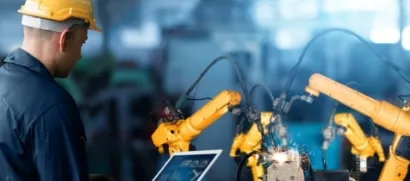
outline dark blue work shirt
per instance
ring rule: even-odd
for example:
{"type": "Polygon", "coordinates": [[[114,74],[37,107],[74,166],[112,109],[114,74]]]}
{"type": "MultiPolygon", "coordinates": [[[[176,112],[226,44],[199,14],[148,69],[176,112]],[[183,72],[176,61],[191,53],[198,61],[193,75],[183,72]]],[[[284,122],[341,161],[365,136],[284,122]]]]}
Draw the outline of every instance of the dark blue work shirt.
{"type": "Polygon", "coordinates": [[[6,58],[5,63],[0,68],[0,181],[81,181],[88,180],[88,171],[87,158],[85,146],[86,142],[84,127],[75,103],[71,96],[64,90],[59,87],[45,67],[35,58],[22,49],[17,49],[6,58]]]}

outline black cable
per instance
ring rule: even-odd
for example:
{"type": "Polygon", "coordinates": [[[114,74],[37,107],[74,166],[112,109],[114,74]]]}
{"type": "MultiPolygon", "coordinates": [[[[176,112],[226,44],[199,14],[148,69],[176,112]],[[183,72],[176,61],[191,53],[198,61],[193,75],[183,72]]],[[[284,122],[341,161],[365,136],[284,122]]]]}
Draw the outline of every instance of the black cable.
{"type": "Polygon", "coordinates": [[[191,104],[191,108],[193,108],[195,103],[196,95],[199,85],[199,82],[195,89],[194,93],[193,98],[194,99],[191,104]]]}
{"type": "MultiPolygon", "coordinates": [[[[338,101],[334,100],[334,103],[333,108],[330,115],[328,122],[328,126],[332,126],[333,124],[333,118],[337,111],[337,109],[340,103],[338,101]]],[[[354,85],[361,86],[360,84],[355,81],[351,81],[347,83],[346,86],[351,87],[351,85],[354,85]]]]}
{"type": "Polygon", "coordinates": [[[241,176],[242,170],[246,162],[249,158],[255,154],[256,154],[259,152],[255,150],[251,152],[250,153],[245,155],[244,157],[240,162],[237,169],[236,174],[235,181],[241,181],[241,176]]]}
{"type": "Polygon", "coordinates": [[[402,95],[398,95],[398,97],[402,102],[403,103],[407,102],[405,98],[406,98],[410,97],[410,95],[406,95],[404,94],[402,95]]]}
{"type": "MultiPolygon", "coordinates": [[[[331,112],[331,113],[328,120],[328,127],[334,126],[333,125],[333,121],[335,113],[336,115],[337,109],[340,104],[338,101],[334,100],[334,104],[332,109],[331,112]]],[[[326,151],[322,149],[322,163],[323,167],[326,171],[327,168],[326,157],[326,151]]],[[[360,86],[360,84],[354,81],[351,81],[346,84],[348,86],[350,86],[354,84],[360,86]]],[[[330,140],[329,143],[330,145],[330,140]]]]}
{"type": "MultiPolygon", "coordinates": [[[[248,102],[248,107],[255,109],[252,107],[254,107],[252,99],[251,99],[253,94],[257,88],[262,88],[269,96],[271,100],[271,103],[273,106],[274,102],[274,97],[269,88],[266,86],[262,84],[255,84],[251,89],[249,93],[250,100],[249,101],[251,102],[248,102]]],[[[263,124],[262,124],[260,119],[255,121],[258,127],[258,129],[262,135],[262,139],[264,136],[264,129],[263,124]]]]}
{"type": "Polygon", "coordinates": [[[192,91],[197,85],[210,68],[218,62],[222,60],[226,60],[230,61],[238,78],[241,88],[245,97],[246,102],[249,102],[248,95],[248,91],[241,74],[236,62],[236,61],[233,60],[225,56],[220,56],[222,57],[218,57],[211,62],[201,73],[199,77],[196,80],[188,89],[183,95],[181,95],[177,102],[175,107],[178,109],[182,107],[183,104],[189,95],[192,91]]]}
{"type": "Polygon", "coordinates": [[[204,100],[212,100],[212,98],[210,97],[206,97],[202,98],[188,98],[187,100],[195,101],[204,100]]]}
{"type": "MultiPolygon", "coordinates": [[[[265,90],[265,91],[269,96],[273,105],[274,101],[274,97],[272,93],[268,87],[262,84],[258,84],[254,85],[251,89],[249,93],[250,95],[248,96],[252,98],[253,93],[254,93],[257,88],[261,88],[265,90]]],[[[250,101],[252,101],[251,99],[250,101]]]]}
{"type": "MultiPolygon", "coordinates": [[[[406,106],[406,105],[408,101],[407,100],[410,96],[410,94],[401,94],[403,95],[398,95],[398,97],[401,101],[401,105],[399,106],[403,107],[406,106]]],[[[408,87],[404,87],[407,88],[408,90],[408,87]]]]}
{"type": "Polygon", "coordinates": [[[383,61],[387,63],[397,72],[400,77],[410,84],[410,80],[409,80],[403,76],[400,72],[401,70],[405,71],[409,71],[404,69],[403,69],[389,61],[383,56],[378,52],[376,50],[372,45],[371,43],[370,43],[359,35],[349,30],[341,28],[329,28],[320,33],[312,38],[305,47],[299,57],[298,61],[292,68],[289,74],[289,77],[284,88],[282,92],[285,96],[288,92],[290,88],[297,73],[299,66],[308,50],[316,40],[325,35],[332,32],[341,32],[346,33],[356,38],[366,46],[379,58],[383,61]]]}

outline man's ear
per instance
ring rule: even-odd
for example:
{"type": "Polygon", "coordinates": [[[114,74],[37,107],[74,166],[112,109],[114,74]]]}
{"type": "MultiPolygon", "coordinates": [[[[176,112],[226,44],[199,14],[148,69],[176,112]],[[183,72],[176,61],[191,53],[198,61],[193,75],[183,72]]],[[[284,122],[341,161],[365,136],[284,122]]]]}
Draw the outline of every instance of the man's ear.
{"type": "Polygon", "coordinates": [[[68,44],[68,41],[71,37],[72,39],[72,32],[68,29],[67,29],[63,31],[60,36],[59,43],[59,47],[60,51],[65,52],[67,48],[68,44]]]}

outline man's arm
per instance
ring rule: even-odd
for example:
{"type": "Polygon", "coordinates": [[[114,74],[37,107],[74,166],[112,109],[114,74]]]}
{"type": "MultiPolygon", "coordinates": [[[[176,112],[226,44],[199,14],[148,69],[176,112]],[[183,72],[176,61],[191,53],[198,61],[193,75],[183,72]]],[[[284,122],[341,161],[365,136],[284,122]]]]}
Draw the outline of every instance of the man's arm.
{"type": "Polygon", "coordinates": [[[84,129],[77,111],[73,106],[67,106],[62,103],[60,103],[53,106],[49,109],[33,123],[27,136],[26,143],[31,150],[34,164],[37,169],[39,177],[41,181],[88,181],[89,179],[85,143],[84,129]]]}

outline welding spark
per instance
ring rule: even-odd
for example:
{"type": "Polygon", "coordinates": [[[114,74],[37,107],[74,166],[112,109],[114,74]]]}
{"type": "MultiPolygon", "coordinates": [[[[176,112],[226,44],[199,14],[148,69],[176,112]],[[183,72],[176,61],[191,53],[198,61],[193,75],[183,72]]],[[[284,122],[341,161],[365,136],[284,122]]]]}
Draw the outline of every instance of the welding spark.
{"type": "Polygon", "coordinates": [[[286,162],[295,162],[300,163],[300,155],[297,149],[285,149],[287,150],[277,147],[273,147],[263,153],[265,160],[268,163],[273,163],[279,166],[286,162]]]}
{"type": "MultiPolygon", "coordinates": [[[[263,150],[260,155],[262,156],[264,164],[273,164],[277,166],[283,165],[285,163],[293,162],[297,165],[301,165],[304,156],[308,156],[314,154],[312,150],[308,148],[308,145],[304,144],[297,144],[293,139],[288,139],[288,143],[287,146],[282,145],[281,141],[275,132],[270,132],[267,137],[265,137],[263,150]]],[[[300,132],[297,136],[301,136],[300,132]]]]}
{"type": "Polygon", "coordinates": [[[283,163],[296,162],[296,165],[300,165],[301,161],[302,161],[302,157],[311,155],[313,154],[312,150],[308,148],[308,145],[304,144],[297,144],[294,140],[290,139],[287,146],[283,146],[278,142],[273,142],[276,138],[276,134],[271,134],[265,141],[265,146],[261,154],[261,155],[264,159],[263,160],[264,164],[274,164],[278,166],[285,164],[283,163]]]}
{"type": "Polygon", "coordinates": [[[281,165],[287,161],[287,159],[288,155],[284,152],[276,152],[278,153],[273,153],[272,158],[272,160],[276,161],[280,164],[278,165],[281,165]]]}

